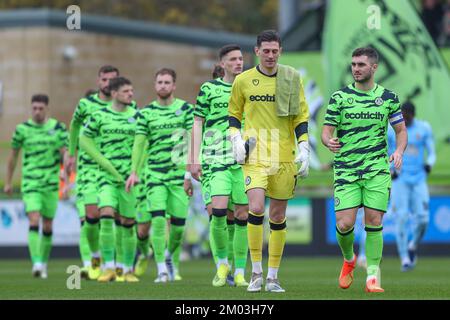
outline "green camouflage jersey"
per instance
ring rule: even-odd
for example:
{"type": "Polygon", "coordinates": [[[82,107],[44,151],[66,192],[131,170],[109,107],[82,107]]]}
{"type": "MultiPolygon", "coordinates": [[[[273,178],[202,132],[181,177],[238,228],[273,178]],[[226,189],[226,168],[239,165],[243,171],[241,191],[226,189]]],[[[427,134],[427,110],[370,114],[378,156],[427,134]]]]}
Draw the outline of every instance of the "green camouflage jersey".
{"type": "Polygon", "coordinates": [[[12,149],[22,149],[22,176],[21,187],[22,193],[44,192],[57,191],[59,187],[59,174],[61,158],[60,149],[67,146],[67,132],[65,124],[51,118],[45,123],[41,125],[37,124],[31,119],[17,126],[12,139],[12,149]]]}
{"type": "Polygon", "coordinates": [[[365,179],[380,175],[389,174],[389,166],[387,150],[387,134],[388,124],[394,125],[403,121],[398,96],[394,93],[375,83],[373,90],[366,92],[357,89],[353,83],[346,87],[332,94],[326,113],[324,124],[336,127],[338,137],[341,144],[340,152],[335,154],[334,165],[334,173],[335,187],[338,188],[359,179],[365,179]]]}
{"type": "Polygon", "coordinates": [[[146,135],[148,142],[146,176],[145,180],[149,188],[155,185],[156,181],[159,183],[175,185],[183,185],[185,171],[187,158],[187,150],[189,138],[189,133],[193,124],[193,106],[190,104],[180,99],[174,99],[173,104],[166,106],[161,106],[156,100],[141,110],[141,116],[138,121],[136,134],[146,135]]]}
{"type": "MultiPolygon", "coordinates": [[[[94,112],[106,107],[110,107],[113,101],[105,101],[99,98],[98,92],[87,97],[80,99],[78,104],[73,115],[73,121],[77,122],[81,126],[85,126],[88,121],[90,117],[94,112]]],[[[96,179],[95,173],[98,169],[98,165],[90,158],[84,150],[80,149],[78,150],[77,171],[77,186],[79,185],[82,189],[84,184],[91,182],[95,183],[96,179]]],[[[130,106],[135,109],[138,109],[134,100],[130,106]]],[[[80,132],[81,135],[81,129],[80,132]]]]}
{"type": "Polygon", "coordinates": [[[240,167],[233,158],[232,145],[228,135],[229,122],[228,121],[228,105],[231,94],[232,84],[224,82],[222,79],[218,78],[204,83],[201,87],[198,95],[194,113],[194,116],[200,117],[204,119],[203,132],[202,154],[201,159],[202,163],[207,164],[211,172],[222,171],[230,167],[236,168],[240,167]]]}
{"type": "MultiPolygon", "coordinates": [[[[93,139],[96,143],[96,145],[102,155],[109,160],[123,178],[125,182],[131,172],[131,160],[133,143],[136,130],[136,126],[139,116],[139,112],[135,109],[131,107],[127,107],[123,112],[119,112],[112,109],[113,108],[109,106],[93,113],[88,122],[82,130],[82,134],[89,138],[93,139]]],[[[99,170],[99,186],[106,184],[115,184],[116,179],[109,173],[104,170],[99,170]]]]}

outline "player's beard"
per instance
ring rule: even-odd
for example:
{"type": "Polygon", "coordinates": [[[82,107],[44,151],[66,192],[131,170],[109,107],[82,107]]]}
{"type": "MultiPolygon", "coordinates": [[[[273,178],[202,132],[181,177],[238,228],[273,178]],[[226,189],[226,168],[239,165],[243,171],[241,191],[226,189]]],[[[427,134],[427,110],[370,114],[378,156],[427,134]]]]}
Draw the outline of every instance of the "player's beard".
{"type": "Polygon", "coordinates": [[[34,122],[39,124],[44,122],[46,117],[46,115],[34,115],[36,116],[32,117],[34,122]]]}
{"type": "Polygon", "coordinates": [[[158,97],[162,100],[167,100],[172,94],[172,92],[168,92],[160,93],[162,92],[157,92],[158,97]]]}
{"type": "Polygon", "coordinates": [[[100,89],[100,90],[104,96],[109,97],[111,96],[111,93],[108,87],[104,87],[106,88],[100,89]]]}
{"type": "Polygon", "coordinates": [[[371,79],[372,75],[373,74],[369,73],[365,76],[366,77],[360,78],[358,81],[354,75],[353,77],[355,82],[360,83],[366,83],[371,79]]]}

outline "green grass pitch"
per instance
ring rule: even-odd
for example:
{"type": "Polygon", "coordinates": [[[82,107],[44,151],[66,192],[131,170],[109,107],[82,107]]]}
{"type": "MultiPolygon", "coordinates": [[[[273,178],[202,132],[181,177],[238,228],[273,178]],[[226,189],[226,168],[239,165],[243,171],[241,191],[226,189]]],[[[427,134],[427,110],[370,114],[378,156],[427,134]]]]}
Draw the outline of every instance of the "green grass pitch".
{"type": "MultiPolygon", "coordinates": [[[[450,300],[450,258],[438,258],[420,257],[419,263],[415,270],[405,273],[400,272],[399,259],[392,257],[385,258],[382,263],[382,285],[385,290],[383,294],[368,294],[364,292],[365,270],[360,268],[355,269],[355,280],[351,288],[344,290],[338,288],[337,279],[342,261],[339,257],[300,257],[283,259],[279,275],[282,286],[287,290],[285,294],[267,293],[247,293],[245,288],[226,287],[212,288],[211,281],[214,275],[213,262],[209,259],[195,260],[182,262],[181,269],[182,281],[163,284],[153,283],[156,273],[155,264],[151,263],[146,275],[142,277],[140,283],[109,283],[103,284],[93,281],[81,280],[81,289],[68,289],[66,283],[69,276],[66,272],[68,265],[79,264],[78,260],[52,259],[49,265],[49,278],[45,280],[32,278],[31,273],[31,263],[27,260],[0,260],[0,300],[9,299],[133,299],[192,300],[218,299],[239,300],[291,299],[300,300],[363,300],[367,299],[412,300],[419,299],[450,300]]],[[[247,280],[250,271],[247,270],[247,280]]]]}

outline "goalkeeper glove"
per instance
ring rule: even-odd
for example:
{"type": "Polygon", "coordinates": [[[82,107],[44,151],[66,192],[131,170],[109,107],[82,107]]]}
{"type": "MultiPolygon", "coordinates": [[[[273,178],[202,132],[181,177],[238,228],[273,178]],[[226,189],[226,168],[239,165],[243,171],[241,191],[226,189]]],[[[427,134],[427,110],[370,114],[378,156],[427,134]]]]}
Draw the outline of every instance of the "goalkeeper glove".
{"type": "Polygon", "coordinates": [[[307,141],[301,141],[298,145],[298,153],[295,159],[295,163],[299,164],[300,163],[301,165],[298,171],[300,178],[305,178],[308,176],[309,170],[309,145],[307,141]]]}
{"type": "Polygon", "coordinates": [[[240,164],[244,163],[246,155],[245,144],[240,133],[241,132],[237,132],[231,135],[231,137],[232,147],[234,159],[240,164]]]}

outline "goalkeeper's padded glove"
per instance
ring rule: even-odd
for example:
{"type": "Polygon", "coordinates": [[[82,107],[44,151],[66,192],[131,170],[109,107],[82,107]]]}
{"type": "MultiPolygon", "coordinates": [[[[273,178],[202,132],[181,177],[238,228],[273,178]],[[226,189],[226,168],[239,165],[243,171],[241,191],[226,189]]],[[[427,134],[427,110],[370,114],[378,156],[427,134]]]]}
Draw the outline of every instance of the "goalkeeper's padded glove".
{"type": "Polygon", "coordinates": [[[307,141],[301,141],[298,145],[298,151],[297,155],[295,159],[295,163],[300,164],[302,164],[301,165],[298,171],[298,175],[302,178],[306,178],[308,176],[309,170],[309,153],[310,153],[309,149],[309,145],[307,141]]]}
{"type": "Polygon", "coordinates": [[[238,162],[237,163],[243,164],[245,162],[246,152],[245,147],[245,143],[241,136],[240,132],[237,132],[231,135],[231,137],[232,147],[234,159],[238,162]]]}
{"type": "Polygon", "coordinates": [[[427,175],[430,174],[432,168],[431,165],[427,164],[425,166],[424,164],[424,169],[427,175]]]}

